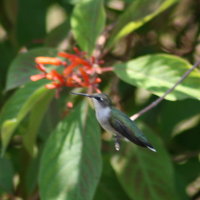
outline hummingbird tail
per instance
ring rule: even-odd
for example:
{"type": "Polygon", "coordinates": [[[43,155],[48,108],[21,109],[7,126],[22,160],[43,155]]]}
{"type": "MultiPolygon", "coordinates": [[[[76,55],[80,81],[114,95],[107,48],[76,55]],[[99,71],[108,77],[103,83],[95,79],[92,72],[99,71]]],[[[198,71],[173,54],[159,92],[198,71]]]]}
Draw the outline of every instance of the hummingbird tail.
{"type": "Polygon", "coordinates": [[[152,147],[148,146],[147,147],[147,148],[154,152],[157,152],[156,149],[151,146],[152,147]]]}
{"type": "Polygon", "coordinates": [[[157,152],[155,148],[148,142],[139,140],[134,140],[136,141],[132,141],[140,146],[145,147],[154,152],[157,152]]]}
{"type": "Polygon", "coordinates": [[[149,142],[140,140],[137,138],[128,138],[129,140],[138,145],[149,149],[150,150],[154,152],[158,152],[156,150],[149,142]]]}
{"type": "Polygon", "coordinates": [[[158,152],[156,150],[150,143],[139,140],[129,140],[136,144],[143,147],[147,148],[152,151],[154,152],[158,152]]]}

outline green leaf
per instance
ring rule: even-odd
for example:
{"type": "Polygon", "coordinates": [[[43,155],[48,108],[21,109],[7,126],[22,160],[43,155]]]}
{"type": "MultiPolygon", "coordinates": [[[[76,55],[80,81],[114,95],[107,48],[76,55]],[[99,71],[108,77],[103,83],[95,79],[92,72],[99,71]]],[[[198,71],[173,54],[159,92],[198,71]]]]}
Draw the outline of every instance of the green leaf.
{"type": "MultiPolygon", "coordinates": [[[[119,78],[128,83],[135,86],[143,88],[159,96],[161,96],[179,80],[183,75],[191,66],[187,61],[179,57],[174,56],[165,54],[155,54],[153,55],[149,55],[140,57],[129,61],[129,62],[121,64],[115,66],[115,72],[119,78]]],[[[175,90],[164,98],[170,100],[175,100],[189,98],[193,98],[200,99],[200,73],[195,69],[175,90]]]]}
{"type": "MultiPolygon", "coordinates": [[[[187,196],[189,195],[186,195],[186,189],[188,186],[190,184],[197,179],[198,176],[199,178],[199,170],[200,164],[200,160],[197,155],[196,157],[188,159],[185,161],[180,163],[176,163],[175,165],[176,179],[177,188],[180,195],[181,193],[181,200],[185,200],[192,199],[187,196]]],[[[190,153],[191,155],[191,152],[190,153]]]]}
{"type": "Polygon", "coordinates": [[[140,200],[162,200],[167,200],[171,199],[176,200],[177,196],[175,192],[175,182],[173,172],[174,174],[172,165],[171,160],[159,138],[152,133],[147,127],[143,127],[143,129],[146,134],[151,140],[154,147],[156,148],[157,152],[152,152],[147,149],[142,148],[135,145],[129,142],[122,151],[114,156],[111,161],[113,167],[117,175],[120,182],[124,189],[130,197],[130,198],[140,200]]]}
{"type": "Polygon", "coordinates": [[[175,3],[178,0],[156,0],[152,1],[146,0],[134,0],[128,7],[125,11],[119,18],[113,30],[112,31],[110,38],[108,41],[107,47],[109,48],[115,44],[120,38],[124,37],[135,30],[142,26],[156,16],[161,13],[175,3]]]}
{"type": "Polygon", "coordinates": [[[22,53],[17,56],[12,62],[9,69],[8,73],[6,86],[6,90],[9,90],[17,87],[26,83],[30,81],[30,76],[39,73],[38,69],[36,69],[35,64],[35,57],[40,56],[50,56],[54,57],[57,55],[57,51],[56,49],[44,47],[45,48],[36,48],[25,53],[22,53]]]}
{"type": "Polygon", "coordinates": [[[5,88],[6,76],[7,72],[9,68],[10,63],[14,57],[15,56],[15,52],[11,45],[9,43],[5,42],[0,42],[0,71],[1,71],[0,76],[0,100],[1,98],[2,93],[4,86],[5,88]]]}
{"type": "MultiPolygon", "coordinates": [[[[162,134],[163,139],[167,142],[171,141],[172,137],[176,134],[179,134],[178,127],[182,124],[186,129],[187,125],[190,129],[192,124],[194,126],[196,125],[190,120],[196,116],[198,116],[200,108],[200,101],[193,99],[184,99],[186,100],[178,101],[167,101],[163,102],[162,106],[159,110],[159,129],[162,134]],[[173,110],[177,110],[175,114],[171,114],[175,111],[173,110]]],[[[196,133],[187,128],[186,130],[191,131],[191,133],[185,133],[181,132],[181,134],[183,134],[187,135],[192,138],[193,136],[192,137],[193,133],[195,137],[196,133]]],[[[182,142],[183,146],[187,145],[188,144],[193,146],[194,145],[193,140],[189,143],[183,143],[187,141],[188,141],[188,137],[186,140],[182,142]]],[[[194,137],[194,142],[198,143],[198,139],[194,137]]],[[[197,144],[196,147],[198,146],[197,144]]]]}
{"type": "Polygon", "coordinates": [[[31,159],[29,164],[28,165],[25,176],[25,189],[28,196],[32,196],[30,195],[34,192],[37,187],[38,179],[39,170],[40,156],[42,154],[38,154],[37,157],[32,158],[34,159],[31,159]]]}
{"type": "Polygon", "coordinates": [[[90,54],[91,54],[94,49],[96,41],[99,35],[102,31],[104,27],[105,23],[105,13],[103,4],[103,0],[83,0],[75,6],[74,11],[71,18],[71,24],[73,33],[75,37],[75,38],[82,49],[90,54]]]}
{"type": "Polygon", "coordinates": [[[48,107],[53,97],[53,93],[51,92],[48,93],[38,100],[37,104],[34,105],[30,113],[29,125],[28,126],[25,135],[23,135],[23,140],[25,147],[30,154],[31,155],[33,156],[34,152],[34,147],[38,130],[40,126],[45,113],[46,113],[48,107]]]}
{"type": "Polygon", "coordinates": [[[106,153],[104,156],[103,169],[101,179],[97,188],[96,194],[95,195],[94,200],[130,200],[128,196],[123,189],[120,184],[112,167],[111,168],[110,160],[107,155],[106,153]]]}
{"type": "Polygon", "coordinates": [[[183,177],[185,185],[186,186],[196,179],[199,175],[199,171],[200,159],[199,160],[198,155],[195,155],[197,156],[189,159],[188,159],[183,163],[184,162],[180,163],[177,163],[175,166],[175,168],[178,174],[179,174],[183,177]]]}
{"type": "MultiPolygon", "coordinates": [[[[184,152],[198,151],[200,150],[199,146],[200,136],[199,132],[200,128],[200,124],[198,122],[195,127],[189,129],[189,128],[184,131],[181,132],[173,138],[173,145],[175,150],[177,147],[183,151],[184,152]]],[[[185,123],[186,125],[192,122],[188,121],[190,122],[185,121],[185,123]]],[[[199,115],[195,117],[197,117],[198,121],[199,122],[200,115],[199,115]]]]}
{"type": "Polygon", "coordinates": [[[14,95],[9,99],[2,109],[0,116],[0,121],[2,140],[2,152],[4,153],[9,142],[15,130],[18,125],[24,118],[27,114],[33,107],[35,105],[39,102],[39,100],[49,93],[53,92],[48,90],[43,86],[41,88],[41,82],[33,82],[26,85],[20,89],[16,91],[14,95]],[[40,86],[38,89],[38,85],[40,86]]]}
{"type": "Polygon", "coordinates": [[[46,34],[46,13],[48,4],[48,0],[45,1],[41,0],[36,0],[28,1],[24,0],[20,0],[18,1],[17,30],[17,38],[20,44],[23,45],[27,45],[33,44],[38,45],[38,41],[40,45],[42,41],[46,34]]]}
{"type": "Polygon", "coordinates": [[[41,198],[43,200],[55,199],[64,200],[68,199],[79,200],[92,200],[100,177],[102,164],[100,152],[100,130],[93,113],[85,103],[73,110],[67,118],[60,122],[56,129],[49,138],[46,145],[42,156],[39,177],[39,186],[41,198]]]}
{"type": "Polygon", "coordinates": [[[14,171],[11,161],[5,158],[0,158],[0,194],[1,192],[4,193],[12,193],[14,189],[13,181],[14,171]]]}
{"type": "Polygon", "coordinates": [[[80,2],[81,1],[83,0],[62,0],[62,2],[64,2],[66,4],[70,4],[74,5],[80,2]]]}

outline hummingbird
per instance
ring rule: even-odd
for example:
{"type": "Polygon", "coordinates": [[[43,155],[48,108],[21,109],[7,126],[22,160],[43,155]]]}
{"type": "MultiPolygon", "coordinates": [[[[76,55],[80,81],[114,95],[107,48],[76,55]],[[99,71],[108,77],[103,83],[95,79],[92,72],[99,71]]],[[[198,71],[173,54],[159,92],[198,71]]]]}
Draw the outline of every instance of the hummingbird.
{"type": "Polygon", "coordinates": [[[112,103],[107,94],[101,93],[90,94],[80,93],[71,92],[72,94],[79,95],[91,98],[93,102],[97,120],[102,127],[105,131],[113,134],[115,139],[115,148],[118,152],[120,149],[120,142],[121,138],[125,138],[134,143],[142,147],[148,148],[152,151],[156,152],[156,149],[149,143],[147,139],[142,132],[128,116],[124,113],[112,106],[112,103]]]}

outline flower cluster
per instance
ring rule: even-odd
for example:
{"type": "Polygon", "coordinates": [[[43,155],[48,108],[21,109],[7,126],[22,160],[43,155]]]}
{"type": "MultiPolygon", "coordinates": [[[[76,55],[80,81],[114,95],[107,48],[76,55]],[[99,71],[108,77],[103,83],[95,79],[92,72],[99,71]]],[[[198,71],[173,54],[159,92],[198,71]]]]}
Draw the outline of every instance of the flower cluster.
{"type": "Polygon", "coordinates": [[[98,91],[98,85],[101,81],[101,79],[97,76],[102,72],[100,66],[99,68],[99,64],[102,64],[102,60],[101,62],[96,61],[94,57],[93,57],[89,59],[84,58],[86,57],[85,53],[80,51],[76,48],[74,48],[75,54],[71,54],[64,52],[60,52],[58,53],[58,57],[36,57],[35,61],[36,63],[36,68],[42,72],[42,73],[34,75],[33,75],[29,78],[33,81],[37,81],[41,79],[46,79],[51,80],[51,83],[47,84],[45,88],[51,89],[55,89],[63,87],[86,87],[86,88],[90,87],[95,90],[98,91]],[[57,71],[59,70],[53,69],[49,70],[45,65],[53,65],[56,67],[61,67],[63,68],[59,68],[61,72],[57,71]],[[64,62],[61,58],[65,58],[64,62]]]}

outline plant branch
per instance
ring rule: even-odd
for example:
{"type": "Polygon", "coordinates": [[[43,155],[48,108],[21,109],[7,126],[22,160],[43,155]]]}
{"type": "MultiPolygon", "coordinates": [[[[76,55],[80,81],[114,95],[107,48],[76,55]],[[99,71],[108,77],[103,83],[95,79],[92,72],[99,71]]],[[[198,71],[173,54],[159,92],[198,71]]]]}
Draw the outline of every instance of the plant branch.
{"type": "Polygon", "coordinates": [[[103,52],[103,49],[104,47],[110,32],[113,28],[115,24],[115,23],[108,25],[100,36],[97,40],[97,43],[94,51],[93,54],[94,57],[100,60],[101,59],[102,59],[107,52],[108,51],[103,52]]]}
{"type": "Polygon", "coordinates": [[[159,98],[153,102],[143,109],[129,118],[133,119],[131,120],[135,120],[141,116],[148,111],[157,106],[160,102],[164,100],[164,98],[176,88],[179,84],[185,80],[190,73],[200,65],[200,60],[196,62],[189,70],[185,72],[181,78],[174,84],[174,86],[169,89],[159,98]]]}

